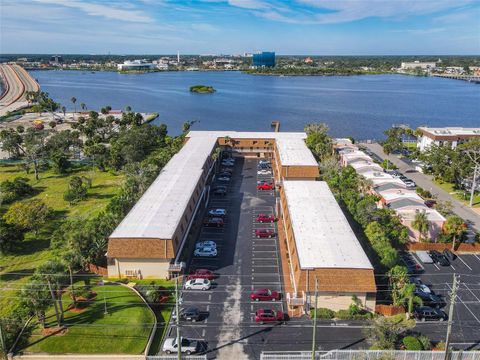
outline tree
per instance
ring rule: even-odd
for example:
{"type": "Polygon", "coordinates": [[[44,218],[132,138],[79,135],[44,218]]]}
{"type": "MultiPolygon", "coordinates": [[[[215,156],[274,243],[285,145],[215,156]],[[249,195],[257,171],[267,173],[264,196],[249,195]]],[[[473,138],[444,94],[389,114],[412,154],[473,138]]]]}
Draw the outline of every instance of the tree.
{"type": "Polygon", "coordinates": [[[70,290],[74,307],[76,307],[76,296],[74,286],[73,271],[80,266],[81,262],[81,256],[77,252],[70,250],[68,251],[62,252],[61,257],[61,261],[64,266],[68,269],[70,282],[70,290]]]}
{"type": "Polygon", "coordinates": [[[26,283],[23,287],[20,293],[20,299],[21,305],[27,309],[30,313],[35,315],[44,329],[46,327],[45,320],[45,313],[48,308],[52,303],[51,295],[47,284],[45,284],[42,280],[38,279],[33,279],[26,283]]]}
{"type": "Polygon", "coordinates": [[[328,135],[328,126],[323,123],[317,123],[315,124],[309,124],[305,126],[305,132],[307,133],[306,144],[318,159],[322,160],[327,157],[331,155],[333,147],[331,138],[328,135]]]}
{"type": "Polygon", "coordinates": [[[84,111],[88,108],[87,107],[85,103],[81,103],[80,106],[83,112],[84,111]]]}
{"type": "Polygon", "coordinates": [[[27,196],[34,194],[35,190],[32,186],[28,184],[29,178],[17,177],[13,181],[7,180],[0,182],[0,203],[11,203],[20,199],[27,196]]]}
{"type": "Polygon", "coordinates": [[[72,104],[73,102],[74,108],[74,117],[76,113],[76,103],[77,99],[74,97],[72,97],[71,100],[72,104]]]}
{"type": "Polygon", "coordinates": [[[419,234],[419,240],[421,243],[423,235],[424,236],[426,236],[430,226],[430,222],[427,215],[425,211],[419,211],[415,216],[413,221],[412,224],[413,229],[417,230],[419,234]]]}
{"type": "Polygon", "coordinates": [[[55,120],[54,122],[53,120],[49,122],[49,125],[51,129],[54,129],[55,128],[57,124],[55,120]]]}
{"type": "Polygon", "coordinates": [[[20,243],[23,239],[24,235],[22,231],[15,226],[7,223],[3,218],[0,218],[0,255],[4,255],[4,254],[12,252],[20,243]]]}
{"type": "Polygon", "coordinates": [[[469,159],[473,162],[474,168],[471,187],[471,191],[469,205],[471,207],[473,207],[473,200],[477,182],[477,178],[480,174],[480,138],[474,138],[464,143],[459,146],[459,150],[467,155],[469,159]]]}
{"type": "Polygon", "coordinates": [[[64,120],[66,117],[66,110],[67,110],[65,106],[62,106],[61,109],[64,116],[64,120]]]}
{"type": "Polygon", "coordinates": [[[411,283],[404,285],[400,293],[400,300],[403,304],[407,305],[407,320],[413,311],[414,305],[419,305],[420,307],[423,303],[423,302],[421,298],[415,294],[416,286],[415,284],[411,283]]]}
{"type": "Polygon", "coordinates": [[[415,322],[411,320],[405,320],[402,318],[394,317],[388,318],[380,316],[369,321],[369,327],[365,327],[363,331],[368,341],[371,345],[371,349],[386,350],[395,349],[395,345],[399,339],[399,337],[407,331],[415,326],[415,322]]]}
{"type": "Polygon", "coordinates": [[[387,274],[389,281],[389,283],[393,305],[399,306],[401,302],[400,300],[401,296],[401,289],[409,282],[408,277],[408,269],[404,266],[396,265],[390,269],[387,274]]]}
{"type": "Polygon", "coordinates": [[[126,106],[125,108],[125,112],[127,112],[127,113],[132,111],[132,110],[131,106],[126,106]]]}
{"type": "Polygon", "coordinates": [[[32,230],[36,233],[46,222],[53,211],[41,200],[37,199],[32,199],[21,202],[13,203],[3,217],[6,223],[13,225],[23,230],[32,230]]]}
{"type": "Polygon", "coordinates": [[[54,307],[58,327],[62,327],[64,315],[63,313],[62,290],[65,283],[66,275],[64,265],[57,261],[52,260],[44,263],[37,268],[33,275],[33,279],[41,281],[47,284],[48,288],[54,307]]]}
{"type": "Polygon", "coordinates": [[[455,249],[456,241],[457,237],[461,236],[466,229],[467,227],[463,219],[460,217],[456,215],[452,215],[448,217],[447,217],[446,221],[444,225],[443,229],[445,233],[453,238],[452,245],[452,251],[456,250],[455,249]]]}
{"type": "Polygon", "coordinates": [[[83,183],[82,179],[78,176],[73,176],[70,180],[68,189],[64,194],[64,200],[69,202],[70,204],[74,204],[78,202],[87,198],[87,188],[83,183]]]}
{"type": "Polygon", "coordinates": [[[65,173],[70,166],[69,158],[79,151],[82,145],[82,140],[80,139],[80,135],[78,131],[64,130],[54,134],[47,140],[46,147],[47,157],[53,164],[54,171],[61,174],[65,173]]]}

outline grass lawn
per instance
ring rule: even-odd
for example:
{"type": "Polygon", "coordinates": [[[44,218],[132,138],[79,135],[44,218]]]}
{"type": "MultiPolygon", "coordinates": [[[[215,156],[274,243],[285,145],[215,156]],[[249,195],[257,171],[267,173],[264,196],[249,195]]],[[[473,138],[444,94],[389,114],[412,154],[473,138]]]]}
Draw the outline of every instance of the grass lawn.
{"type": "MultiPolygon", "coordinates": [[[[75,168],[69,175],[59,175],[49,171],[41,172],[39,181],[34,180],[33,174],[28,175],[16,165],[0,165],[0,181],[9,180],[19,177],[30,178],[29,184],[39,191],[34,197],[42,200],[55,211],[55,218],[36,236],[32,233],[27,233],[21,247],[13,254],[0,257],[0,285],[2,289],[2,297],[0,297],[0,316],[8,315],[17,305],[15,300],[8,297],[14,296],[18,289],[28,280],[29,276],[37,266],[52,258],[52,254],[49,249],[51,232],[55,230],[63,219],[76,216],[90,217],[96,215],[104,208],[111,198],[118,190],[123,180],[123,176],[101,171],[92,172],[86,167],[75,168]],[[88,199],[72,206],[63,200],[63,195],[68,186],[69,178],[74,175],[86,176],[92,179],[92,186],[89,190],[88,199]]],[[[0,207],[0,217],[9,207],[5,204],[0,207]]]]}
{"type": "MultiPolygon", "coordinates": [[[[40,325],[36,326],[26,345],[21,351],[27,353],[31,352],[60,353],[134,354],[141,354],[144,350],[154,323],[154,316],[146,304],[130,289],[124,286],[111,284],[100,286],[93,286],[92,291],[96,292],[97,296],[83,312],[77,313],[65,310],[65,323],[68,327],[68,331],[63,335],[56,335],[44,336],[40,325]],[[105,314],[105,300],[107,305],[107,314],[105,314]]],[[[55,326],[55,315],[52,307],[47,314],[49,325],[55,326]]],[[[70,295],[67,290],[63,297],[64,309],[71,303],[70,295]]],[[[84,282],[78,282],[77,286],[84,282]]]]}
{"type": "MultiPolygon", "coordinates": [[[[444,182],[442,183],[438,181],[435,181],[436,186],[437,185],[445,191],[450,194],[456,199],[468,206],[469,204],[470,197],[470,193],[469,192],[465,198],[464,194],[465,192],[461,190],[454,189],[453,184],[444,182]]],[[[480,194],[477,193],[474,197],[473,202],[473,207],[480,207],[480,194]]]]}

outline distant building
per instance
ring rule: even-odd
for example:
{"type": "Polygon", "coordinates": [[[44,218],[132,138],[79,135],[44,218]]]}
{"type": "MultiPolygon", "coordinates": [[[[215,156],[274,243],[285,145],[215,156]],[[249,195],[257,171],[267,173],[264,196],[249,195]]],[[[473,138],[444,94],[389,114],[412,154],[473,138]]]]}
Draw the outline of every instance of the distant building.
{"type": "Polygon", "coordinates": [[[308,57],[303,61],[308,64],[312,64],[314,62],[312,58],[310,57],[308,57]]]}
{"type": "Polygon", "coordinates": [[[165,71],[167,71],[169,67],[167,63],[157,63],[156,68],[157,66],[157,69],[165,71]]]}
{"type": "Polygon", "coordinates": [[[253,64],[251,64],[255,67],[274,67],[275,65],[275,52],[263,52],[261,53],[253,54],[253,64]]]}
{"type": "Polygon", "coordinates": [[[417,144],[417,148],[422,152],[429,148],[433,144],[440,146],[448,145],[452,148],[454,148],[458,145],[472,138],[480,138],[480,127],[478,128],[449,127],[440,128],[419,127],[418,131],[422,133],[422,136],[418,137],[417,144]]]}
{"type": "Polygon", "coordinates": [[[425,62],[416,61],[412,62],[402,62],[401,65],[401,69],[408,70],[410,70],[418,68],[425,70],[432,69],[436,68],[436,62],[425,62]]]}
{"type": "Polygon", "coordinates": [[[119,71],[126,70],[149,70],[154,69],[155,65],[153,63],[149,63],[144,60],[136,60],[130,61],[126,60],[123,64],[117,64],[117,67],[119,71]]]}
{"type": "Polygon", "coordinates": [[[63,63],[63,59],[62,56],[54,55],[55,56],[51,56],[49,63],[53,65],[57,65],[63,63]]]}

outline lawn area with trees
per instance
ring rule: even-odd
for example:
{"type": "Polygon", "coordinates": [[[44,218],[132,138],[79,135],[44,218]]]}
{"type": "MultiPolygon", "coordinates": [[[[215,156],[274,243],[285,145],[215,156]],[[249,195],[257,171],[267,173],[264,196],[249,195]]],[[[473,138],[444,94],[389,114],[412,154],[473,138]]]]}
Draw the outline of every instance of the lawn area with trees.
{"type": "Polygon", "coordinates": [[[19,351],[26,353],[32,352],[63,353],[141,354],[144,350],[154,324],[154,315],[150,309],[134,291],[123,285],[110,283],[98,286],[99,278],[93,278],[89,281],[93,286],[87,286],[83,280],[75,283],[76,292],[84,294],[87,289],[96,296],[90,300],[84,302],[80,311],[66,310],[74,305],[70,291],[66,291],[62,296],[64,311],[64,323],[67,327],[61,336],[48,336],[49,326],[55,327],[56,323],[55,311],[51,306],[45,313],[46,332],[40,322],[34,327],[26,343],[19,351]]]}
{"type": "MultiPolygon", "coordinates": [[[[85,291],[74,286],[88,271],[90,264],[105,267],[108,236],[147,189],[163,167],[184,143],[184,134],[176,137],[167,136],[167,125],[154,126],[144,123],[142,116],[127,107],[120,120],[108,115],[102,119],[96,111],[78,117],[71,130],[58,131],[54,128],[37,127],[9,129],[0,131],[2,150],[8,153],[14,164],[0,166],[1,203],[0,208],[0,238],[2,290],[0,318],[5,344],[4,352],[10,350],[27,319],[33,316],[33,321],[23,334],[20,344],[29,336],[31,329],[46,325],[51,333],[47,341],[31,344],[29,351],[60,352],[68,348],[71,353],[77,348],[67,344],[74,341],[63,333],[70,332],[70,320],[84,318],[72,316],[66,306],[71,302],[77,307],[82,305],[82,299],[91,300],[92,293],[96,293],[95,301],[85,309],[96,316],[77,322],[72,336],[81,337],[74,333],[94,321],[90,334],[105,332],[104,341],[111,341],[109,330],[115,323],[118,331],[115,340],[129,344],[135,336],[145,336],[128,325],[132,322],[145,323],[142,313],[129,312],[134,307],[127,296],[121,295],[118,300],[125,298],[124,304],[116,308],[121,315],[108,323],[108,317],[97,316],[103,303],[100,297],[106,287],[85,291]]],[[[156,284],[150,291],[141,292],[155,311],[158,319],[167,314],[167,304],[159,305],[156,297],[160,292],[156,284]]],[[[78,346],[79,352],[108,349],[114,352],[124,352],[124,347],[108,344],[104,347],[97,344],[90,350],[88,346],[78,346]]],[[[143,349],[144,344],[129,347],[130,351],[137,353],[143,349]]],[[[132,293],[137,302],[142,299],[132,293]]],[[[108,114],[108,106],[101,111],[108,114]]]]}

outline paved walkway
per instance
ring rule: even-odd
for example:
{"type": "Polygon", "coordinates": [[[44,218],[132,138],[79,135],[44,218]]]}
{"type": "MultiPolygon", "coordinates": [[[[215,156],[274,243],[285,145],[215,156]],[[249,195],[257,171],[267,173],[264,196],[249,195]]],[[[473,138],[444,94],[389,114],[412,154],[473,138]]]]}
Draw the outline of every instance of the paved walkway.
{"type": "Polygon", "coordinates": [[[363,143],[363,145],[382,159],[387,159],[398,167],[400,171],[417,183],[417,185],[437,196],[438,200],[449,201],[453,204],[453,211],[458,215],[470,223],[471,227],[475,229],[477,232],[480,231],[480,215],[439,187],[433,182],[431,176],[416,172],[405,173],[407,170],[414,171],[414,164],[413,166],[400,159],[395,155],[387,155],[383,152],[383,148],[377,143],[367,144],[363,143]]]}

